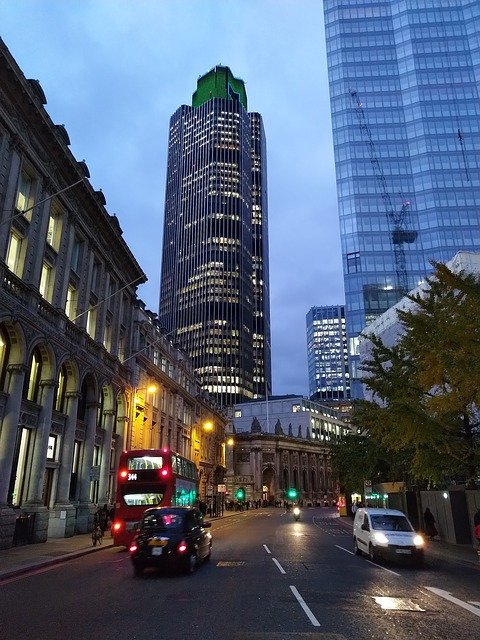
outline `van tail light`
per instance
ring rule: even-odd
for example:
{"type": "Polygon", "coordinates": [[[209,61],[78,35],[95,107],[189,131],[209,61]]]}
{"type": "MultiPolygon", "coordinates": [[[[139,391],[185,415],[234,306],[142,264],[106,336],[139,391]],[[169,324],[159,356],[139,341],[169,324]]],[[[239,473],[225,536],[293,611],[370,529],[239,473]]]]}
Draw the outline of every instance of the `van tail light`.
{"type": "Polygon", "coordinates": [[[182,541],[179,545],[178,547],[178,551],[181,553],[183,553],[187,550],[187,546],[185,542],[186,541],[182,541]]]}

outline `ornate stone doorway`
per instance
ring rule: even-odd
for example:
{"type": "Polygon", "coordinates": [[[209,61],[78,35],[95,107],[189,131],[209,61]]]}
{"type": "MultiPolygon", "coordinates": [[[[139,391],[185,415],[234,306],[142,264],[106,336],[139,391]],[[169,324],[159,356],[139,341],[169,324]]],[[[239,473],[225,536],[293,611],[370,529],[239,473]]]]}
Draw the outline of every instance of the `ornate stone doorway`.
{"type": "Polygon", "coordinates": [[[263,471],[262,478],[262,499],[273,505],[275,500],[275,472],[273,467],[268,467],[263,471]]]}

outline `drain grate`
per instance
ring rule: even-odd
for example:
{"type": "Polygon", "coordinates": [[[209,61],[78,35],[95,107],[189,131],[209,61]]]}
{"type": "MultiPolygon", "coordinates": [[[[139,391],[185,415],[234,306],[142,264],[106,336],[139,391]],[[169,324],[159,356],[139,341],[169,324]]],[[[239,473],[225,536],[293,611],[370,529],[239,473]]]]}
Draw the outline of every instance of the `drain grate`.
{"type": "Polygon", "coordinates": [[[245,564],[245,562],[243,561],[219,561],[216,566],[219,567],[228,567],[241,566],[245,564]]]}

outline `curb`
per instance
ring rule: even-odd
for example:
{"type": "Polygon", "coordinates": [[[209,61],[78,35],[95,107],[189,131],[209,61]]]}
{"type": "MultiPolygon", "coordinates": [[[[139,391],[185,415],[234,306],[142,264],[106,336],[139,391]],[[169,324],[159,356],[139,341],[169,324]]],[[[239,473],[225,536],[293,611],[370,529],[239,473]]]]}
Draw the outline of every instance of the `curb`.
{"type": "Polygon", "coordinates": [[[53,566],[83,556],[106,549],[114,547],[113,543],[114,542],[89,548],[85,548],[69,552],[52,559],[48,559],[33,563],[27,566],[10,570],[0,574],[0,583],[4,580],[50,566],[53,566]]]}

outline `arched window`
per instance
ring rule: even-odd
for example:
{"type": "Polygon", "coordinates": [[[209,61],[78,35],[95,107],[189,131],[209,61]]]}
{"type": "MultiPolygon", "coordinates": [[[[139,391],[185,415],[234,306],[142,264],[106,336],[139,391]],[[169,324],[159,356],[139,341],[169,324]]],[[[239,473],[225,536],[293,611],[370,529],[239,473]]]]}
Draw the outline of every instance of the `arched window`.
{"type": "Polygon", "coordinates": [[[287,468],[284,468],[283,473],[283,487],[286,491],[289,487],[289,472],[287,468]]]}
{"type": "Polygon", "coordinates": [[[64,413],[66,412],[66,397],[67,375],[67,370],[65,365],[62,365],[59,373],[58,380],[58,385],[55,391],[54,406],[56,411],[64,413]]]}
{"type": "Polygon", "coordinates": [[[304,468],[302,472],[302,488],[304,491],[308,491],[308,477],[307,470],[304,468]]]}
{"type": "Polygon", "coordinates": [[[293,473],[293,486],[298,490],[300,489],[299,484],[299,479],[298,472],[297,468],[294,468],[293,473]]]}
{"type": "Polygon", "coordinates": [[[100,393],[98,406],[97,411],[97,426],[103,428],[104,428],[104,418],[105,420],[104,411],[104,395],[107,391],[107,389],[106,388],[102,388],[100,393]]]}
{"type": "Polygon", "coordinates": [[[317,491],[316,474],[315,470],[313,468],[311,471],[311,490],[313,491],[317,491]]]}
{"type": "Polygon", "coordinates": [[[0,390],[5,390],[4,386],[6,380],[7,366],[9,361],[10,343],[7,332],[0,325],[0,390]]]}
{"type": "Polygon", "coordinates": [[[38,402],[39,398],[40,385],[42,366],[42,360],[40,352],[38,348],[35,348],[31,356],[28,368],[28,372],[25,381],[26,383],[24,389],[24,397],[33,402],[38,402]]]}
{"type": "Polygon", "coordinates": [[[81,395],[79,399],[78,405],[77,418],[82,421],[85,421],[86,417],[86,405],[87,401],[88,385],[85,379],[82,384],[81,391],[81,395]]]}

